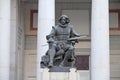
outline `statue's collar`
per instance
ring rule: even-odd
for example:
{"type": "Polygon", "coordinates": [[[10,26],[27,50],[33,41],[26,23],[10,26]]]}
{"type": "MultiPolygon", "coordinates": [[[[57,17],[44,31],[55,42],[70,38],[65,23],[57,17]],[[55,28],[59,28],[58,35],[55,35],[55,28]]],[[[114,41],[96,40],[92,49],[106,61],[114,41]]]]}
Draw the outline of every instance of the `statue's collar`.
{"type": "Polygon", "coordinates": [[[69,25],[67,24],[63,25],[60,23],[58,23],[59,26],[63,28],[65,28],[69,25]]]}

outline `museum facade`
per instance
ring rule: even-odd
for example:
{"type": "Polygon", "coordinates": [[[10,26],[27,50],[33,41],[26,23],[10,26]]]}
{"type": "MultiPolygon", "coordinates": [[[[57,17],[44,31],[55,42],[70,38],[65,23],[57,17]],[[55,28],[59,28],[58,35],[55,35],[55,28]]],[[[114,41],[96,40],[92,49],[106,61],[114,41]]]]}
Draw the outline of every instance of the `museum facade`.
{"type": "MultiPolygon", "coordinates": [[[[70,22],[75,30],[79,34],[87,37],[81,39],[79,43],[75,45],[76,64],[77,70],[80,74],[80,80],[120,80],[120,1],[118,0],[0,0],[0,25],[1,23],[0,35],[0,80],[41,80],[41,72],[44,70],[40,68],[41,55],[42,57],[48,49],[48,46],[46,38],[46,37],[50,32],[53,26],[57,24],[59,17],[63,14],[69,16],[70,20],[70,22]]],[[[60,75],[61,77],[65,75],[60,75]]]]}

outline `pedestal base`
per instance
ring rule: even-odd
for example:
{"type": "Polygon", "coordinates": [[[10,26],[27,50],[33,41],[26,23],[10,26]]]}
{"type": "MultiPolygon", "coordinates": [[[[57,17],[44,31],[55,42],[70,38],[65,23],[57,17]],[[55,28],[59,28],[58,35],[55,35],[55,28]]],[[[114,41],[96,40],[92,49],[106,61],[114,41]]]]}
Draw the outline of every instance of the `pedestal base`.
{"type": "Polygon", "coordinates": [[[50,67],[49,72],[70,72],[70,67],[61,67],[55,66],[51,68],[50,67]]]}
{"type": "Polygon", "coordinates": [[[79,72],[77,72],[75,68],[70,68],[70,72],[49,72],[49,69],[47,68],[43,70],[41,77],[42,79],[40,80],[79,80],[80,78],[79,72]]]}

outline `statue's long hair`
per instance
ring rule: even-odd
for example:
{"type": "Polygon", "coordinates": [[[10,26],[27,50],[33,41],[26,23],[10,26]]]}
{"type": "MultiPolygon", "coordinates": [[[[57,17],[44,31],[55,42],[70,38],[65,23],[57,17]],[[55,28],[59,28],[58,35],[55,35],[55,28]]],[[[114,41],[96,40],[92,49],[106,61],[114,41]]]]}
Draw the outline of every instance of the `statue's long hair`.
{"type": "Polygon", "coordinates": [[[70,22],[70,20],[68,16],[67,15],[64,15],[60,16],[60,17],[58,21],[60,22],[62,19],[63,18],[67,19],[66,20],[66,24],[69,24],[70,22]]]}

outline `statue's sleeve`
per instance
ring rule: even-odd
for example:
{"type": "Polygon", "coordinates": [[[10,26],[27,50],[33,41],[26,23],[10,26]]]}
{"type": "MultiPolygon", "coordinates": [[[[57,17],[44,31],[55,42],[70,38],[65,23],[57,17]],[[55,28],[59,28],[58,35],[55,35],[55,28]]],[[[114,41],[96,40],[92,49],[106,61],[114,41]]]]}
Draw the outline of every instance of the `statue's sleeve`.
{"type": "Polygon", "coordinates": [[[72,26],[71,25],[71,30],[70,37],[80,37],[80,35],[74,30],[72,26]]]}
{"type": "Polygon", "coordinates": [[[46,36],[46,38],[47,40],[52,39],[54,40],[55,35],[56,31],[54,26],[53,26],[51,31],[49,35],[46,36]]]}

